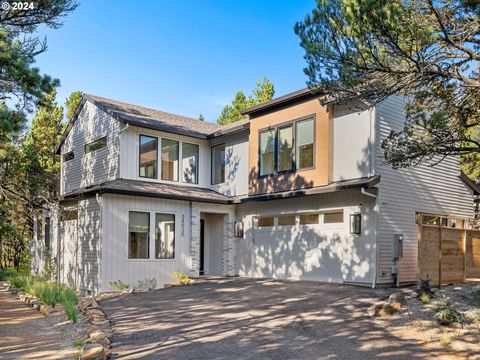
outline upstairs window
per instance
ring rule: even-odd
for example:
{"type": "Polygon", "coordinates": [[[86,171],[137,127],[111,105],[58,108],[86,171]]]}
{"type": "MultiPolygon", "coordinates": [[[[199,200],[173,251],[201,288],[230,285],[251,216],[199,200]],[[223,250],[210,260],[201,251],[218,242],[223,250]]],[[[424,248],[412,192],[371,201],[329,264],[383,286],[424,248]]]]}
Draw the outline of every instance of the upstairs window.
{"type": "Polygon", "coordinates": [[[275,130],[268,130],[260,133],[260,176],[266,175],[273,174],[275,169],[275,130]]]}
{"type": "Polygon", "coordinates": [[[178,181],[179,163],[179,142],[177,141],[166,139],[162,139],[162,177],[161,175],[162,180],[173,181],[178,181]]]}
{"type": "Polygon", "coordinates": [[[296,168],[299,169],[310,168],[314,166],[314,121],[315,120],[311,119],[296,122],[296,168]]]}
{"type": "Polygon", "coordinates": [[[186,183],[190,183],[197,184],[198,182],[198,166],[199,146],[194,144],[182,143],[182,181],[186,183]]]}
{"type": "Polygon", "coordinates": [[[293,169],[293,160],[292,156],[293,148],[293,127],[291,126],[280,128],[278,130],[278,172],[288,171],[293,169]]]}
{"type": "Polygon", "coordinates": [[[314,167],[314,139],[315,141],[314,117],[308,119],[295,121],[285,125],[283,124],[275,128],[261,131],[259,135],[259,176],[272,175],[292,171],[311,168],[314,167]]]}
{"type": "Polygon", "coordinates": [[[222,144],[211,147],[211,173],[212,185],[224,183],[225,181],[225,144],[222,144]]]}
{"type": "Polygon", "coordinates": [[[140,135],[140,143],[139,170],[139,176],[147,178],[157,178],[158,144],[158,139],[155,137],[140,135]]]}
{"type": "Polygon", "coordinates": [[[63,161],[66,162],[70,161],[74,159],[74,151],[70,151],[64,154],[63,155],[63,161]]]}
{"type": "Polygon", "coordinates": [[[89,143],[85,145],[85,152],[86,154],[94,151],[99,150],[106,147],[107,145],[107,139],[106,137],[102,137],[89,143]]]}

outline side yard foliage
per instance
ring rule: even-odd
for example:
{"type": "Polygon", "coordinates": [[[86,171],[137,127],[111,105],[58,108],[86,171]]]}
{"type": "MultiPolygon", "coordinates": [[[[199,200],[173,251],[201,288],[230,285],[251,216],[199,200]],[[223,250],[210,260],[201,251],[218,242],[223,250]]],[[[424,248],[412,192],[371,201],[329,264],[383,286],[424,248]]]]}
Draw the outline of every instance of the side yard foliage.
{"type": "Polygon", "coordinates": [[[20,273],[12,270],[0,270],[0,280],[6,281],[27,293],[38,298],[43,302],[52,307],[61,304],[66,315],[71,321],[76,322],[78,317],[77,302],[78,304],[78,297],[75,291],[57,283],[47,281],[42,278],[20,273]]]}

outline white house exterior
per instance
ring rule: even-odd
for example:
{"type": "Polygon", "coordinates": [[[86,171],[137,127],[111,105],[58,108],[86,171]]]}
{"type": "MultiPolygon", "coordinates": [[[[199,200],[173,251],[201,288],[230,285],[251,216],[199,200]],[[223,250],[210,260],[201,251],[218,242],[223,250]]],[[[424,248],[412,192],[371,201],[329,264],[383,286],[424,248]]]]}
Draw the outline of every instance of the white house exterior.
{"type": "Polygon", "coordinates": [[[423,166],[413,169],[393,170],[382,162],[381,140],[404,123],[403,104],[401,98],[392,98],[376,107],[347,106],[323,107],[309,90],[302,90],[245,110],[246,119],[224,127],[209,123],[85,94],[57,149],[61,159],[61,197],[56,208],[37,210],[32,248],[34,274],[42,272],[46,249],[51,253],[59,281],[78,288],[83,293],[95,293],[111,290],[110,282],[118,280],[131,286],[146,278],[156,278],[159,285],[172,281],[172,272],[179,271],[194,276],[242,276],[296,279],[377,286],[417,281],[418,213],[442,215],[451,218],[471,219],[473,215],[473,196],[478,190],[461,180],[457,159],[451,158],[434,167],[423,166]],[[403,234],[403,257],[394,259],[394,237],[403,234]],[[359,233],[352,233],[353,220],[360,220],[359,233]]]}

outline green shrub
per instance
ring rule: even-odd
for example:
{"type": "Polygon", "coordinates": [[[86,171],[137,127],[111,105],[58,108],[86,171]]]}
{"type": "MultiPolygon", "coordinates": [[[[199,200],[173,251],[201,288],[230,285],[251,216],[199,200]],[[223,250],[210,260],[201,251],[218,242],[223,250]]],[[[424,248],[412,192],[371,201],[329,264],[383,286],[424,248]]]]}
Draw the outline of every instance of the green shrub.
{"type": "Polygon", "coordinates": [[[116,280],[116,281],[109,282],[110,287],[117,291],[121,291],[125,290],[129,288],[129,285],[124,283],[120,280],[116,280]]]}
{"type": "Polygon", "coordinates": [[[70,320],[74,323],[76,323],[78,319],[78,313],[76,304],[69,302],[65,302],[61,305],[63,305],[63,309],[68,319],[70,320]]]}
{"type": "Polygon", "coordinates": [[[462,321],[462,315],[455,309],[451,303],[450,299],[444,296],[437,302],[437,312],[434,317],[439,324],[448,326],[453,323],[462,321]]]}
{"type": "Polygon", "coordinates": [[[472,295],[475,301],[479,303],[480,303],[480,288],[475,289],[472,293],[472,295]]]}
{"type": "Polygon", "coordinates": [[[423,304],[425,304],[429,303],[430,299],[430,295],[429,294],[424,292],[425,293],[420,294],[420,299],[423,304]]]}
{"type": "Polygon", "coordinates": [[[54,307],[58,304],[63,304],[65,313],[70,320],[76,322],[78,315],[76,305],[78,302],[78,298],[75,291],[57,283],[49,282],[42,278],[12,272],[7,275],[5,280],[11,284],[29,294],[38,298],[43,302],[52,307],[54,307]]]}
{"type": "Polygon", "coordinates": [[[157,287],[157,279],[153,278],[147,278],[143,280],[141,280],[139,281],[138,288],[141,290],[155,290],[157,287]]]}
{"type": "Polygon", "coordinates": [[[450,333],[449,335],[448,330],[445,329],[439,339],[439,342],[444,346],[448,346],[451,342],[452,339],[451,338],[450,333]]]}
{"type": "Polygon", "coordinates": [[[175,283],[178,285],[187,285],[191,283],[192,281],[187,274],[182,273],[178,271],[175,271],[172,275],[173,278],[175,283]]]}
{"type": "Polygon", "coordinates": [[[428,276],[424,279],[420,278],[418,286],[416,291],[419,296],[425,293],[429,295],[431,297],[433,296],[433,292],[431,288],[430,283],[431,280],[428,276]]]}

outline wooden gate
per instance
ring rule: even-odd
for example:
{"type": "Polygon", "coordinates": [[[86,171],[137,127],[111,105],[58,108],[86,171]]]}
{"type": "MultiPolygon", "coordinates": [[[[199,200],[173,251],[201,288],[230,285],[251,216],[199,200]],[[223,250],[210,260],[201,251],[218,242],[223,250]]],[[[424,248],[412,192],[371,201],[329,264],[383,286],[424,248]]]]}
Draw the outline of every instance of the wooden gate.
{"type": "Polygon", "coordinates": [[[431,285],[437,285],[463,283],[467,278],[474,277],[480,277],[480,231],[469,230],[461,228],[454,228],[441,225],[443,221],[436,225],[419,224],[418,262],[418,274],[421,279],[426,279],[427,277],[431,279],[431,285]]]}

